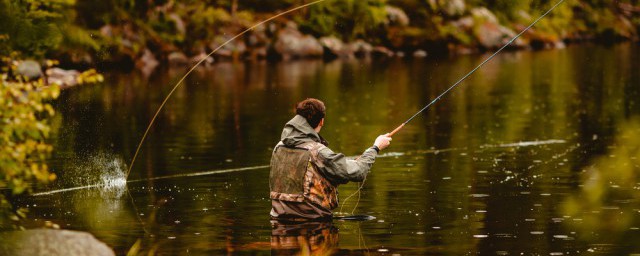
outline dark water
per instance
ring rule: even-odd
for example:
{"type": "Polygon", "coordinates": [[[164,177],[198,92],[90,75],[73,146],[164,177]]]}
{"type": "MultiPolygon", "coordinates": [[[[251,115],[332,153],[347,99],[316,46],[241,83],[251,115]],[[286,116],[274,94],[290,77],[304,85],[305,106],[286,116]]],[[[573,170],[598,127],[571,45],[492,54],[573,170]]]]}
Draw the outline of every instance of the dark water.
{"type": "Polygon", "coordinates": [[[419,255],[427,254],[572,255],[589,253],[618,254],[640,253],[640,204],[635,196],[614,204],[568,216],[565,203],[571,196],[582,201],[585,170],[621,146],[615,141],[622,128],[640,115],[640,62],[638,45],[597,46],[583,45],[560,50],[502,53],[395,136],[391,146],[378,159],[361,192],[344,202],[357,189],[358,183],[341,186],[342,213],[372,215],[377,219],[359,222],[342,221],[302,228],[308,234],[297,236],[273,236],[269,220],[268,169],[271,148],[277,143],[283,124],[292,117],[294,103],[309,96],[324,100],[329,110],[322,133],[334,150],[355,156],[372,144],[375,136],[390,131],[475,66],[486,56],[465,56],[448,59],[321,61],[300,61],[280,63],[220,63],[214,67],[198,69],[175,94],[160,115],[140,153],[125,189],[119,185],[145,128],[163,98],[185,70],[162,71],[148,79],[136,74],[107,74],[105,85],[80,87],[64,91],[57,103],[55,150],[51,167],[60,177],[51,189],[70,188],[109,181],[113,185],[35,196],[24,202],[37,222],[50,221],[68,229],[88,231],[121,253],[137,247],[141,253],[176,254],[293,254],[297,253],[419,255]],[[605,221],[617,224],[620,214],[632,219],[615,230],[592,225],[592,212],[615,212],[605,221]]]}

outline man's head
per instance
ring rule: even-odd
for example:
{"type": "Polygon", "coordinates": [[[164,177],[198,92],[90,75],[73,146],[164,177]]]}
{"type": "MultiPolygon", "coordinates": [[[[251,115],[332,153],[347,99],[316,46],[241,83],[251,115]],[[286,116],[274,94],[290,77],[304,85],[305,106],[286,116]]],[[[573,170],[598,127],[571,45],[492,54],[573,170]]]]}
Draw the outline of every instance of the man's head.
{"type": "Polygon", "coordinates": [[[324,119],[326,110],[324,103],[322,101],[312,98],[308,98],[296,104],[296,114],[297,114],[305,118],[311,127],[319,131],[319,129],[323,124],[324,119]]]}

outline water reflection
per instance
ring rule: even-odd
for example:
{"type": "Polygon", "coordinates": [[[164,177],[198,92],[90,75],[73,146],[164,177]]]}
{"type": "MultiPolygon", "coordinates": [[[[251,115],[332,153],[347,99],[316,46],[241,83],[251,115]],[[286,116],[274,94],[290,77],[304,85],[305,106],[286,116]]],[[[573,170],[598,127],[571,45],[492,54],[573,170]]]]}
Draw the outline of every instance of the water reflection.
{"type": "MultiPolygon", "coordinates": [[[[562,203],[581,188],[581,173],[601,156],[618,155],[630,138],[617,140],[623,123],[639,114],[640,77],[637,45],[620,45],[610,48],[585,45],[555,51],[502,53],[453,92],[402,130],[385,156],[379,159],[364,185],[358,202],[352,199],[343,206],[346,212],[376,216],[376,220],[361,222],[334,222],[340,241],[330,252],[341,254],[385,253],[406,255],[439,254],[576,254],[603,249],[597,244],[631,253],[640,253],[637,243],[640,232],[627,227],[619,239],[604,239],[604,231],[592,240],[584,240],[590,208],[577,208],[577,213],[567,214],[562,203]]],[[[328,62],[316,61],[269,63],[226,63],[198,70],[171,99],[149,135],[127,184],[133,203],[126,194],[111,203],[100,195],[81,197],[71,191],[26,199],[33,218],[58,222],[63,227],[89,231],[123,254],[140,239],[140,253],[192,254],[266,254],[271,252],[272,230],[269,220],[268,168],[257,168],[268,164],[271,148],[278,139],[283,124],[290,119],[294,103],[306,97],[318,97],[328,105],[327,125],[322,132],[335,149],[350,155],[358,154],[377,134],[394,128],[480,62],[482,55],[445,59],[328,62]]],[[[51,168],[60,175],[99,176],[103,172],[73,171],[76,161],[103,152],[115,159],[129,159],[154,111],[182,71],[176,70],[146,79],[130,74],[110,74],[105,85],[67,89],[56,103],[59,114],[53,139],[56,149],[51,168]]],[[[595,210],[614,213],[620,209],[636,219],[635,198],[609,204],[621,208],[595,210]]],[[[356,184],[340,186],[341,201],[358,189],[356,184]]],[[[609,161],[602,170],[622,168],[625,162],[609,161]]],[[[334,241],[329,238],[312,240],[334,241]]]]}
{"type": "Polygon", "coordinates": [[[271,255],[330,255],[336,252],[338,247],[338,230],[331,221],[319,222],[293,223],[288,223],[271,220],[272,227],[271,244],[271,255]]]}

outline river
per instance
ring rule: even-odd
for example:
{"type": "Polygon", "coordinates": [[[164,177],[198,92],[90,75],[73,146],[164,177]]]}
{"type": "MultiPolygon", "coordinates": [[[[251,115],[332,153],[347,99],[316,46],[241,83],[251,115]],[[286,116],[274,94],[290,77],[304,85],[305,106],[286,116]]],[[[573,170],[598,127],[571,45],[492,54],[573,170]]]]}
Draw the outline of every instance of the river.
{"type": "MultiPolygon", "coordinates": [[[[633,124],[640,114],[640,48],[632,43],[609,46],[583,44],[557,50],[504,52],[496,57],[432,107],[420,115],[395,136],[390,147],[378,158],[360,193],[346,199],[359,189],[357,182],[340,186],[341,214],[365,214],[376,218],[368,221],[335,221],[330,225],[314,227],[298,237],[272,236],[268,182],[270,152],[279,139],[283,124],[293,116],[294,103],[308,97],[321,98],[327,105],[326,123],[321,133],[335,150],[355,157],[372,144],[376,136],[392,130],[482,61],[487,55],[471,55],[446,58],[359,60],[223,63],[197,69],[173,95],[153,126],[128,179],[125,173],[144,130],[164,97],[186,69],[160,70],[148,78],[138,74],[106,73],[104,84],[67,89],[55,103],[57,114],[53,122],[51,169],[59,176],[57,182],[20,202],[37,224],[48,220],[66,229],[88,231],[122,254],[132,249],[160,254],[293,254],[297,253],[419,255],[429,254],[572,255],[587,253],[619,254],[640,253],[640,207],[638,189],[623,190],[633,195],[622,200],[604,201],[596,210],[580,204],[588,199],[587,192],[606,188],[585,186],[590,168],[620,150],[620,141],[639,141],[640,137],[620,137],[626,129],[637,129],[633,124]],[[615,212],[603,220],[612,225],[601,227],[601,212],[615,212]]],[[[629,179],[640,188],[638,167],[629,179]]],[[[621,169],[627,157],[606,168],[621,169]]]]}

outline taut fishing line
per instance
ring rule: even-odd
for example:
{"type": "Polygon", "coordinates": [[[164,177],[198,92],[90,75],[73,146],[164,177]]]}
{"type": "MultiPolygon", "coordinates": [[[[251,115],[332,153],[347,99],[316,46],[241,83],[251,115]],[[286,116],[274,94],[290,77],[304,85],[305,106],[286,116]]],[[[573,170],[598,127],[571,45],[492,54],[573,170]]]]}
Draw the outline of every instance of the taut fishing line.
{"type": "MultiPolygon", "coordinates": [[[[387,135],[390,137],[397,133],[399,131],[407,124],[411,121],[421,113],[434,104],[438,101],[450,91],[453,89],[483,66],[485,64],[491,60],[499,53],[512,43],[537,23],[546,16],[558,6],[565,1],[564,0],[560,0],[548,10],[539,17],[528,26],[524,29],[495,52],[483,61],[477,66],[465,75],[435,98],[429,103],[392,131],[387,135]]],[[[342,205],[350,198],[357,193],[359,194],[364,184],[365,178],[362,182],[356,192],[346,198],[342,205]]],[[[352,211],[352,215],[355,210],[358,204],[357,202],[352,211]]]]}
{"type": "Polygon", "coordinates": [[[201,58],[195,65],[191,67],[188,71],[175,85],[165,98],[157,110],[146,129],[144,134],[138,145],[134,155],[127,171],[126,176],[127,180],[131,171],[141,147],[145,140],[151,128],[160,112],[168,100],[172,95],[177,88],[179,87],[189,74],[191,74],[193,70],[208,58],[220,49],[225,46],[239,37],[261,25],[272,20],[289,13],[324,1],[326,0],[318,0],[288,10],[280,13],[258,23],[257,23],[241,32],[228,40],[213,50],[207,55],[201,58]]]}

